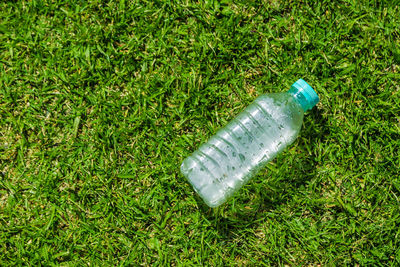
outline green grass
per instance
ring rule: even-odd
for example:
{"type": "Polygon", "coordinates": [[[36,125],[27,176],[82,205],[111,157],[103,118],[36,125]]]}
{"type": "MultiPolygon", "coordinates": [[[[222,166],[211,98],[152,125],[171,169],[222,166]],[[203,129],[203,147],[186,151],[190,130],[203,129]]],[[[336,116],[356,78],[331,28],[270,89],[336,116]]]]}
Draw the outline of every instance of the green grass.
{"type": "Polygon", "coordinates": [[[233,3],[173,1],[95,1],[87,2],[39,1],[0,2],[0,265],[42,264],[83,265],[269,265],[400,265],[400,6],[377,1],[272,1],[233,3]],[[262,93],[286,91],[297,78],[303,78],[315,88],[321,100],[317,107],[306,114],[301,134],[294,144],[272,162],[227,203],[216,209],[210,209],[202,202],[179,172],[181,161],[262,93]]]}

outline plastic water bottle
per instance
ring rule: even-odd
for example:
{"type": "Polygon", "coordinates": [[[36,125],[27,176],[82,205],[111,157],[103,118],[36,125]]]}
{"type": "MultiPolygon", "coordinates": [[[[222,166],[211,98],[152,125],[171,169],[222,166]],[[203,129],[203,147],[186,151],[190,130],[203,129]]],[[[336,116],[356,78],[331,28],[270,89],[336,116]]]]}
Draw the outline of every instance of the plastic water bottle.
{"type": "Polygon", "coordinates": [[[262,95],[236,117],[209,139],[207,143],[203,144],[190,156],[185,159],[181,166],[181,171],[209,207],[216,207],[223,203],[248,181],[256,172],[274,158],[280,152],[294,141],[298,134],[302,124],[304,112],[315,106],[320,99],[311,86],[301,79],[300,79],[293,84],[288,92],[267,94],[262,95]]]}

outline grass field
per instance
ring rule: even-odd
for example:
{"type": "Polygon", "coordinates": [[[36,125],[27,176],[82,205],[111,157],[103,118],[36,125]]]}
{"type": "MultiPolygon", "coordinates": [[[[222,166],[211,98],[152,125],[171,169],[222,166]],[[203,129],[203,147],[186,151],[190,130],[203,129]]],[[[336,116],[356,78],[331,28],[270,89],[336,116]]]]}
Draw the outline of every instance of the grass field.
{"type": "Polygon", "coordinates": [[[126,265],[178,265],[182,266],[263,265],[400,265],[400,6],[369,1],[271,1],[244,2],[134,1],[78,1],[74,4],[67,1],[1,1],[0,9],[0,265],[126,265]],[[299,77],[308,81],[320,95],[320,104],[306,115],[301,134],[292,146],[280,155],[229,201],[216,209],[207,208],[178,170],[182,160],[262,93],[286,91],[299,77]]]}

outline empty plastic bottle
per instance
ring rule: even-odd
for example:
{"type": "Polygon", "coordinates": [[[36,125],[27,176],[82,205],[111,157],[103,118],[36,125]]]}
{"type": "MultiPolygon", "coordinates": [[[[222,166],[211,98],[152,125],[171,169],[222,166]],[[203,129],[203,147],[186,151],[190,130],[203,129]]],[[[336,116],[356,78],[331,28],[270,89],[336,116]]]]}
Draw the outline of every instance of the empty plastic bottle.
{"type": "Polygon", "coordinates": [[[293,84],[288,92],[267,94],[262,95],[236,117],[209,139],[207,143],[203,144],[190,156],[185,159],[181,166],[181,172],[189,181],[208,206],[215,207],[223,203],[248,181],[255,173],[295,140],[301,127],[304,112],[315,106],[319,102],[319,97],[309,84],[300,79],[293,84]]]}

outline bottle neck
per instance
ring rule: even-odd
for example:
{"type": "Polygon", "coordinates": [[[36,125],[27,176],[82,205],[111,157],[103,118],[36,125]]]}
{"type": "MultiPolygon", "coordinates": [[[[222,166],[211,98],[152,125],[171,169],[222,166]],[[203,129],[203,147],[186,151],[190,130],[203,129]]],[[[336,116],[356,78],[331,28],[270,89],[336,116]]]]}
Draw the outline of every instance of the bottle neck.
{"type": "Polygon", "coordinates": [[[304,112],[308,110],[313,108],[319,101],[319,97],[318,96],[311,86],[303,80],[301,79],[300,79],[294,83],[291,87],[288,93],[292,95],[302,108],[304,112]]]}

